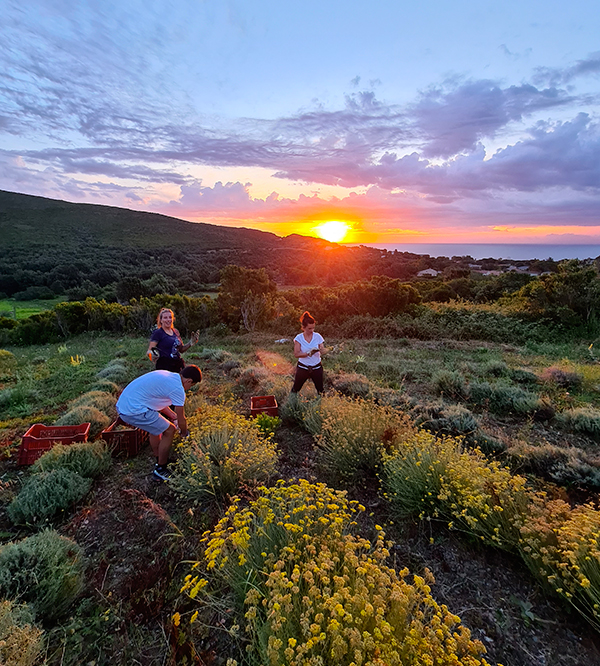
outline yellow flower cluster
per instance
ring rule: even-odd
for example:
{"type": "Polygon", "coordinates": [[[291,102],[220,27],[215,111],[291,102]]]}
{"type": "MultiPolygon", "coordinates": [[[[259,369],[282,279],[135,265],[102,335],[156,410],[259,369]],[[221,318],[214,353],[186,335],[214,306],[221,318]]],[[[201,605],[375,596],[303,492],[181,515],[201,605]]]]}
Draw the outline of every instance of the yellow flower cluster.
{"type": "Polygon", "coordinates": [[[521,542],[520,551],[531,570],[536,572],[554,591],[568,600],[594,625],[600,629],[600,512],[590,504],[572,508],[562,500],[545,501],[543,495],[537,495],[532,503],[530,513],[520,521],[521,542]]]}
{"type": "Polygon", "coordinates": [[[178,443],[179,455],[172,483],[173,489],[196,503],[238,492],[242,485],[253,486],[266,481],[275,471],[277,460],[277,447],[271,436],[265,436],[255,423],[234,412],[231,408],[224,406],[206,406],[188,420],[190,438],[178,443]]]}
{"type": "Polygon", "coordinates": [[[552,589],[571,603],[594,625],[600,628],[600,513],[592,504],[572,508],[562,500],[549,500],[545,494],[527,488],[525,478],[511,473],[496,462],[489,462],[479,451],[464,451],[459,440],[450,438],[439,440],[427,433],[421,432],[404,441],[385,460],[384,483],[387,497],[398,516],[417,514],[421,517],[441,517],[449,521],[449,527],[462,529],[497,547],[519,552],[533,573],[552,589]]]}
{"type": "MultiPolygon", "coordinates": [[[[236,592],[238,609],[245,616],[247,633],[252,638],[249,649],[262,664],[366,666],[433,664],[441,666],[485,666],[483,645],[470,639],[469,631],[460,625],[460,619],[435,602],[431,594],[431,575],[408,582],[408,571],[396,572],[384,564],[388,555],[381,527],[374,545],[350,533],[356,513],[365,509],[328,486],[301,481],[290,486],[281,482],[273,489],[262,488],[258,499],[247,508],[234,503],[212,533],[207,534],[206,565],[236,592]]],[[[190,573],[181,590],[193,597],[207,581],[190,573]]]]}

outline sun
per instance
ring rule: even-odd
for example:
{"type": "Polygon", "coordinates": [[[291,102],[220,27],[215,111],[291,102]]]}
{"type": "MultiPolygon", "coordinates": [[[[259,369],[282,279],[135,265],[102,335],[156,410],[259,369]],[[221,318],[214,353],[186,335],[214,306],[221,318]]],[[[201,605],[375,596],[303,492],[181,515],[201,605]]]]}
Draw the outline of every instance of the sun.
{"type": "Polygon", "coordinates": [[[347,234],[349,227],[345,222],[339,221],[328,221],[322,224],[321,224],[314,229],[318,236],[331,242],[341,242],[347,234]]]}

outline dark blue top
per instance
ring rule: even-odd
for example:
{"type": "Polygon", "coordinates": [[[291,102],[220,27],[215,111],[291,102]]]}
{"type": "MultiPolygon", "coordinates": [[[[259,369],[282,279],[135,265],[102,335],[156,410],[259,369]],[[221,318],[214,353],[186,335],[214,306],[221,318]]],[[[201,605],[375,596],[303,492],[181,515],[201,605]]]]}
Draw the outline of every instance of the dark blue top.
{"type": "Polygon", "coordinates": [[[179,347],[183,345],[178,329],[173,329],[174,335],[168,335],[162,328],[158,328],[151,334],[150,342],[157,342],[156,348],[158,349],[161,358],[171,358],[175,359],[180,357],[179,347]]]}

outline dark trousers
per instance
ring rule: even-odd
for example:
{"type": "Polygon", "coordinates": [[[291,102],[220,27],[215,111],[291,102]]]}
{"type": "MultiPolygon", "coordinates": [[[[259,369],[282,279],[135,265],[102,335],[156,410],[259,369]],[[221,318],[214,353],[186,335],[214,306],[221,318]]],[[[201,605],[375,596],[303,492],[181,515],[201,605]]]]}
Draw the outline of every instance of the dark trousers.
{"type": "Polygon", "coordinates": [[[298,364],[296,368],[294,384],[291,391],[293,393],[298,393],[309,378],[313,381],[315,388],[319,394],[323,394],[323,368],[320,364],[317,366],[312,368],[298,364]]]}
{"type": "Polygon", "coordinates": [[[164,357],[160,356],[156,363],[156,370],[167,370],[171,372],[178,373],[186,365],[181,357],[176,358],[164,357]]]}

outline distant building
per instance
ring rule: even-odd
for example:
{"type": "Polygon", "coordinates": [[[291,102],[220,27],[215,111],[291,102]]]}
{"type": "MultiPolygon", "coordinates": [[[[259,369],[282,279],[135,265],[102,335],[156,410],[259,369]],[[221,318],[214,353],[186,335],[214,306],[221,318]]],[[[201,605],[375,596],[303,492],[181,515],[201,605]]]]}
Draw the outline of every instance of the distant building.
{"type": "Polygon", "coordinates": [[[417,277],[437,277],[441,272],[431,268],[428,268],[417,273],[417,277]]]}

